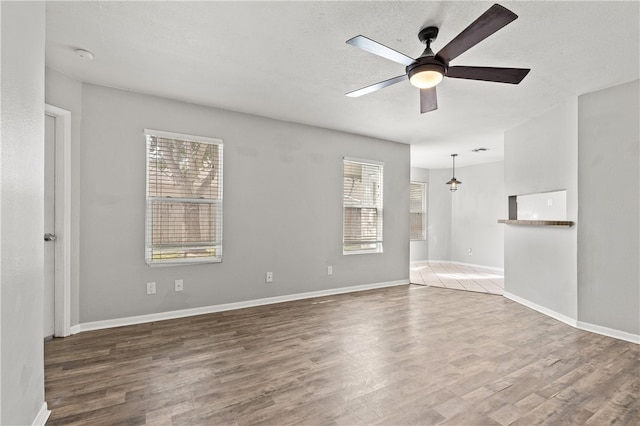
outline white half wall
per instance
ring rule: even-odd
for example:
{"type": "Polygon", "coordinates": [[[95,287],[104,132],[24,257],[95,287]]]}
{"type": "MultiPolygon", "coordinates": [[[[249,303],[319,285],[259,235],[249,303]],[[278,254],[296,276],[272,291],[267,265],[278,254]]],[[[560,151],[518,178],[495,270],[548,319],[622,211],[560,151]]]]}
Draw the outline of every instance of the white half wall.
{"type": "Polygon", "coordinates": [[[409,277],[409,214],[410,151],[407,145],[196,105],[83,83],[80,180],[80,268],[79,323],[85,323],[130,317],[381,282],[407,281],[409,277]],[[224,259],[222,263],[184,266],[147,267],[144,258],[145,166],[145,128],[224,139],[224,259]],[[342,255],[342,160],[345,156],[384,162],[384,254],[342,255]],[[157,295],[145,294],[146,282],[157,283],[157,295]],[[184,291],[176,293],[173,289],[175,279],[184,279],[184,291]],[[273,271],[273,283],[265,284],[266,271],[273,271]],[[327,275],[327,265],[333,265],[333,275],[327,275]]]}
{"type": "Polygon", "coordinates": [[[1,91],[2,95],[1,116],[0,197],[0,425],[28,425],[46,419],[47,412],[44,400],[43,298],[44,226],[44,65],[45,47],[45,2],[0,2],[1,28],[1,91]]]}
{"type": "Polygon", "coordinates": [[[579,116],[579,198],[580,202],[578,240],[578,319],[582,322],[640,336],[640,177],[639,80],[628,83],[580,96],[578,100],[579,116]]]}

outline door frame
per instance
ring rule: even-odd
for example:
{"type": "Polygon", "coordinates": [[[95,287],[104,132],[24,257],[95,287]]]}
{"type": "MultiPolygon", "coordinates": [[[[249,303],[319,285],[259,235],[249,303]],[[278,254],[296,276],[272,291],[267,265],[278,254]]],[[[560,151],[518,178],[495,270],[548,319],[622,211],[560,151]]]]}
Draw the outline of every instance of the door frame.
{"type": "Polygon", "coordinates": [[[45,103],[45,114],[53,117],[55,121],[55,201],[54,205],[55,223],[55,233],[57,237],[54,251],[55,255],[54,270],[55,277],[54,284],[54,337],[64,337],[70,335],[70,299],[71,277],[71,240],[70,236],[71,226],[71,112],[45,103]]]}

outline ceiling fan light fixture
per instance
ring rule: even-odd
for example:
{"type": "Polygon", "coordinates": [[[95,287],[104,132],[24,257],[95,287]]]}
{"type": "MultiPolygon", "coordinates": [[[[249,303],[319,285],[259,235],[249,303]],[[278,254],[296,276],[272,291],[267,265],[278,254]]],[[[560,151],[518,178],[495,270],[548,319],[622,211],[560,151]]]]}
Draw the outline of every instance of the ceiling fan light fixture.
{"type": "Polygon", "coordinates": [[[444,67],[435,63],[426,63],[428,64],[420,65],[411,69],[408,73],[410,83],[414,86],[421,89],[426,89],[434,87],[442,81],[444,76],[444,67]]]}

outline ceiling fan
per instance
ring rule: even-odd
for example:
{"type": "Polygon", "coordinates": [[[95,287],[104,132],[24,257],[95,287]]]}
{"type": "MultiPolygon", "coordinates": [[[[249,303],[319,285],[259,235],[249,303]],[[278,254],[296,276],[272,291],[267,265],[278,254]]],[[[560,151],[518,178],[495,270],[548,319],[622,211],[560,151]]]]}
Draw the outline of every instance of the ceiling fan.
{"type": "Polygon", "coordinates": [[[454,59],[503,27],[515,20],[518,16],[499,4],[494,4],[485,12],[452,40],[435,55],[431,49],[430,44],[437,38],[439,28],[431,26],[423,28],[418,35],[419,40],[426,44],[426,48],[420,57],[414,59],[399,52],[361,35],[349,39],[346,43],[398,63],[405,65],[405,74],[347,93],[348,97],[358,97],[403,81],[408,78],[411,84],[420,89],[420,107],[421,113],[429,112],[437,109],[437,101],[436,86],[445,77],[515,84],[519,84],[531,69],[466,66],[449,66],[450,61],[454,59]]]}

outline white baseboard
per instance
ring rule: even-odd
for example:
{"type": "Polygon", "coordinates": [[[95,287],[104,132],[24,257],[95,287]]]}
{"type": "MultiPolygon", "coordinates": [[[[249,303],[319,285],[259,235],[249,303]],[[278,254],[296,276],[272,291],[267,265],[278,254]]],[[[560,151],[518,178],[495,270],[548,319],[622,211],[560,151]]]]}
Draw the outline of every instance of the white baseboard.
{"type": "Polygon", "coordinates": [[[507,298],[520,304],[530,308],[548,316],[558,320],[575,328],[577,328],[577,322],[575,319],[542,306],[528,300],[515,295],[506,291],[502,294],[507,298]]]}
{"type": "Polygon", "coordinates": [[[625,341],[637,344],[640,344],[640,335],[630,333],[605,327],[584,322],[578,320],[578,328],[583,330],[592,332],[625,341]]]}
{"type": "Polygon", "coordinates": [[[578,329],[602,335],[637,344],[640,344],[640,335],[630,333],[584,322],[574,319],[534,303],[511,293],[504,291],[504,297],[558,320],[578,329]]]}
{"type": "Polygon", "coordinates": [[[452,261],[450,263],[458,265],[471,267],[475,268],[484,269],[501,272],[503,273],[504,272],[504,268],[474,264],[462,262],[452,261]]]}
{"type": "Polygon", "coordinates": [[[504,268],[474,264],[455,261],[447,260],[413,260],[409,263],[439,263],[452,264],[471,267],[482,269],[504,272],[504,268]]]}
{"type": "Polygon", "coordinates": [[[409,279],[377,283],[330,289],[286,295],[238,302],[172,311],[116,319],[82,323],[71,327],[71,333],[76,334],[80,332],[124,326],[185,317],[232,310],[311,298],[341,294],[409,284],[409,279]]]}
{"type": "Polygon", "coordinates": [[[44,426],[49,417],[52,411],[48,410],[47,402],[44,402],[39,412],[35,418],[32,423],[32,426],[44,426]]]}

